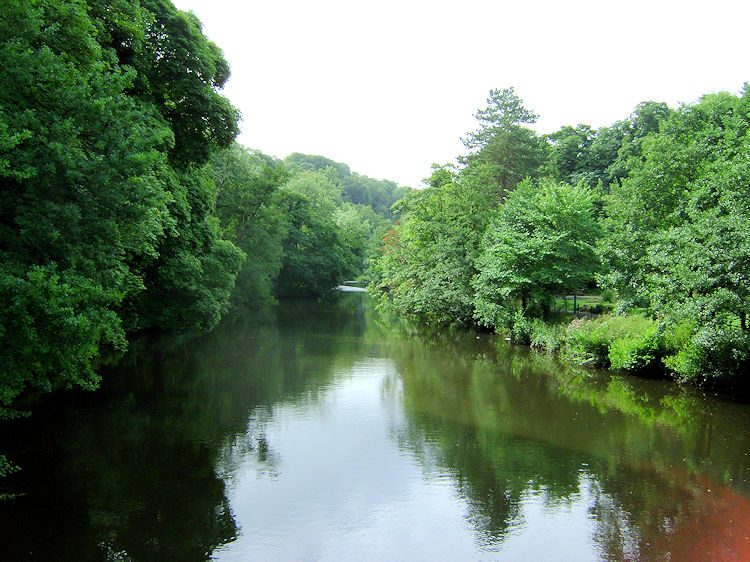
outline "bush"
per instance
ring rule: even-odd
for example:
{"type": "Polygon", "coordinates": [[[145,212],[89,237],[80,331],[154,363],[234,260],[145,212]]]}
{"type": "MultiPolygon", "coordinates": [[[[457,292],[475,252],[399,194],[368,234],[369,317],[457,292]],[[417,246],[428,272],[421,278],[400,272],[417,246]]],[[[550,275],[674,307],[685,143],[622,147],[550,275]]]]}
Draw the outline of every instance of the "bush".
{"type": "Polygon", "coordinates": [[[593,304],[589,305],[584,305],[578,308],[581,311],[585,311],[597,315],[611,313],[614,309],[615,305],[613,303],[603,302],[593,304]]]}
{"type": "Polygon", "coordinates": [[[660,354],[659,336],[654,321],[642,315],[609,315],[592,320],[576,319],[567,327],[564,353],[567,358],[579,364],[635,371],[643,370],[653,365],[660,354]]]}
{"type": "Polygon", "coordinates": [[[610,345],[609,350],[609,358],[611,369],[620,369],[635,372],[643,371],[654,367],[659,356],[659,339],[657,335],[657,329],[653,327],[640,336],[628,337],[614,340],[610,345]]]}
{"type": "Polygon", "coordinates": [[[601,301],[607,303],[614,304],[616,297],[616,292],[612,289],[604,289],[601,293],[601,301]]]}
{"type": "Polygon", "coordinates": [[[601,322],[594,320],[588,320],[577,318],[571,322],[566,331],[564,353],[566,358],[580,365],[587,365],[608,367],[608,353],[609,341],[602,329],[601,322]]]}
{"type": "Polygon", "coordinates": [[[737,330],[723,331],[714,326],[707,326],[696,330],[693,323],[682,323],[670,329],[669,346],[670,354],[662,360],[664,365],[673,372],[676,379],[680,382],[688,382],[702,384],[709,382],[724,383],[747,371],[750,366],[750,342],[747,336],[737,330]]]}
{"type": "Polygon", "coordinates": [[[558,324],[548,324],[536,318],[532,323],[531,330],[531,341],[530,345],[535,348],[543,350],[550,353],[558,351],[565,342],[565,326],[558,324]]]}
{"type": "Polygon", "coordinates": [[[510,332],[511,342],[519,344],[528,345],[531,343],[532,327],[532,321],[528,317],[524,316],[523,311],[518,310],[513,317],[513,323],[510,332]]]}

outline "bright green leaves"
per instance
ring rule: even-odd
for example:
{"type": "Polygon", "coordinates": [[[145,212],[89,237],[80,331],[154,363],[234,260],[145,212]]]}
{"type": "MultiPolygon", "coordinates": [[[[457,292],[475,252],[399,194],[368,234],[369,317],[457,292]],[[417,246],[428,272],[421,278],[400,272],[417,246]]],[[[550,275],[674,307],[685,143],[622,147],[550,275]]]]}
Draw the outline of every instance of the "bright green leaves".
{"type": "Polygon", "coordinates": [[[540,302],[551,295],[551,289],[576,287],[591,279],[597,262],[593,250],[598,231],[594,211],[594,195],[582,187],[558,186],[547,181],[539,191],[531,182],[518,183],[526,178],[540,175],[546,155],[544,142],[531,130],[521,125],[535,122],[536,117],[510,89],[491,91],[486,107],[475,114],[481,126],[464,141],[472,153],[460,159],[465,166],[459,173],[447,167],[434,167],[427,189],[409,194],[395,206],[402,213],[401,224],[388,234],[376,270],[380,278],[371,287],[400,311],[434,324],[471,324],[476,320],[494,326],[502,309],[508,311],[518,298],[525,309],[528,299],[540,302]],[[499,208],[497,218],[490,224],[494,209],[499,208]],[[571,265],[578,260],[582,267],[571,265]]]}
{"type": "Polygon", "coordinates": [[[371,287],[401,312],[435,324],[466,323],[472,319],[487,326],[508,328],[515,339],[526,341],[536,329],[530,317],[547,315],[554,294],[575,291],[596,282],[618,296],[617,309],[626,313],[624,323],[640,309],[649,315],[645,327],[632,322],[633,331],[614,343],[573,330],[568,348],[579,334],[595,348],[599,363],[631,371],[666,367],[678,380],[734,380],[750,366],[750,170],[750,95],[712,94],[672,112],[664,103],[640,103],[628,118],[596,131],[584,125],[563,128],[541,140],[522,124],[534,122],[536,116],[525,108],[512,89],[492,91],[486,108],[476,114],[481,126],[464,141],[471,153],[459,159],[464,166],[458,173],[439,168],[427,182],[430,188],[408,195],[393,207],[402,211],[401,224],[387,234],[376,269],[380,277],[371,287]],[[470,199],[481,201],[478,214],[470,199]]]}
{"type": "Polygon", "coordinates": [[[595,215],[594,194],[583,185],[573,186],[546,181],[536,184],[526,180],[513,191],[490,224],[484,237],[483,250],[477,261],[478,274],[474,282],[476,293],[476,316],[480,323],[490,326],[498,325],[501,317],[519,301],[524,310],[533,304],[539,313],[548,310],[554,291],[574,291],[592,280],[600,265],[595,250],[600,231],[595,215]]]}
{"type": "Polygon", "coordinates": [[[750,209],[746,187],[750,181],[749,141],[750,107],[747,94],[739,97],[724,93],[705,96],[697,105],[683,107],[662,124],[658,131],[642,139],[642,160],[634,164],[629,176],[613,191],[607,203],[606,238],[601,251],[610,270],[603,280],[622,295],[648,307],[672,326],[692,325],[692,333],[682,336],[665,362],[678,376],[690,379],[725,377],[741,371],[748,363],[749,340],[747,316],[750,311],[750,284],[747,273],[750,269],[750,209]]]}
{"type": "Polygon", "coordinates": [[[485,230],[492,203],[491,195],[474,185],[462,180],[449,167],[434,167],[432,176],[428,181],[433,187],[409,193],[398,205],[402,215],[399,225],[387,235],[376,268],[379,278],[372,286],[372,290],[380,294],[384,302],[389,302],[400,311],[432,324],[471,324],[473,313],[473,295],[471,280],[475,274],[474,261],[477,256],[481,234],[485,230]]]}
{"type": "Polygon", "coordinates": [[[33,266],[24,274],[19,274],[21,268],[5,262],[0,268],[0,303],[3,313],[0,323],[0,334],[3,344],[0,348],[0,406],[7,406],[27,385],[38,390],[50,390],[65,386],[77,385],[93,389],[99,381],[93,370],[92,362],[98,355],[102,344],[123,350],[126,341],[118,319],[111,306],[118,301],[119,296],[111,290],[71,270],[59,272],[55,266],[33,266]]]}

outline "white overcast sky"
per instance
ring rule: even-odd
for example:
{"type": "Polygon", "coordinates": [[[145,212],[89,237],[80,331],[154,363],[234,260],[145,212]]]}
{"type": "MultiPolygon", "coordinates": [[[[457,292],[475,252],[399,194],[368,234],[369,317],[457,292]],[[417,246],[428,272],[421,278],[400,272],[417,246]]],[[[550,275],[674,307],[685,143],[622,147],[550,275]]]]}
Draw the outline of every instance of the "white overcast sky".
{"type": "Polygon", "coordinates": [[[354,0],[173,0],[179,9],[192,11],[204,22],[204,33],[222,48],[233,72],[224,92],[243,113],[239,143],[282,158],[292,152],[318,154],[348,164],[354,172],[415,187],[430,174],[431,163],[451,163],[464,149],[459,139],[475,127],[474,112],[484,105],[490,88],[514,87],[526,106],[542,116],[535,128],[541,133],[553,132],[562,126],[583,123],[599,128],[626,117],[640,101],[665,101],[672,107],[696,101],[703,94],[722,90],[737,93],[750,78],[750,1],[574,0],[519,0],[515,2],[468,0],[384,0],[365,2],[354,0]]]}

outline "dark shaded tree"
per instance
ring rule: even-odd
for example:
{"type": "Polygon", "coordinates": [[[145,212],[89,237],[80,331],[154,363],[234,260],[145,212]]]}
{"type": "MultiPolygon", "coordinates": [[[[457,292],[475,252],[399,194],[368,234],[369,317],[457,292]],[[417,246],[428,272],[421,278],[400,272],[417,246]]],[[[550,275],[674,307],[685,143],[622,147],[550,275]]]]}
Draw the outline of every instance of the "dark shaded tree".
{"type": "Polygon", "coordinates": [[[213,324],[222,311],[242,254],[224,238],[214,218],[209,217],[216,191],[200,167],[212,150],[229,142],[236,132],[236,112],[217,91],[229,73],[219,50],[205,39],[195,16],[177,11],[170,2],[37,1],[5,3],[0,24],[0,304],[4,313],[0,322],[0,402],[6,406],[27,386],[44,390],[77,384],[91,389],[98,383],[92,365],[104,348],[125,348],[125,331],[144,326],[178,327],[213,324]],[[187,324],[178,311],[192,309],[199,320],[187,324]],[[172,295],[180,303],[169,309],[172,295]]]}

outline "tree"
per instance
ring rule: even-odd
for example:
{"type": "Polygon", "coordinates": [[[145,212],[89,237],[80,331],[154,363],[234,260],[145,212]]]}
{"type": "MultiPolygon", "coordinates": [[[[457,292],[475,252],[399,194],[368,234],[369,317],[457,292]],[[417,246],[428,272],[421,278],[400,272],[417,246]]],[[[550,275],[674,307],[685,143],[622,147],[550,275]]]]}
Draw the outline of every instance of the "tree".
{"type": "Polygon", "coordinates": [[[217,325],[221,317],[229,308],[229,301],[236,278],[246,255],[224,236],[219,219],[213,213],[216,204],[217,190],[207,166],[175,173],[176,179],[172,186],[173,201],[170,207],[170,217],[173,221],[159,248],[159,258],[146,269],[145,284],[146,290],[137,304],[138,326],[142,328],[150,327],[171,331],[210,329],[217,325]]]}
{"type": "Polygon", "coordinates": [[[573,186],[542,180],[537,184],[528,180],[518,186],[498,210],[484,237],[481,253],[476,262],[478,273],[473,282],[476,292],[476,317],[480,323],[489,326],[498,325],[499,319],[519,301],[524,313],[538,314],[548,307],[554,290],[573,290],[592,280],[600,265],[595,251],[599,230],[594,211],[594,194],[584,185],[573,186]],[[536,311],[531,310],[532,302],[538,307],[536,311]]]}
{"type": "Polygon", "coordinates": [[[501,90],[491,90],[486,108],[478,110],[475,116],[480,123],[478,130],[468,135],[464,142],[465,146],[470,150],[469,154],[458,159],[466,166],[465,174],[475,182],[492,187],[498,200],[502,200],[522,179],[539,175],[541,166],[546,158],[544,142],[531,130],[521,125],[536,122],[537,115],[523,107],[523,103],[512,87],[501,90]]]}
{"type": "Polygon", "coordinates": [[[348,165],[320,156],[292,153],[283,160],[292,172],[305,171],[320,171],[329,168],[335,169],[338,175],[338,182],[341,186],[341,199],[354,204],[369,206],[378,214],[390,220],[393,216],[391,206],[409,189],[399,187],[396,183],[388,180],[378,180],[351,171],[348,165]]]}
{"type": "Polygon", "coordinates": [[[216,212],[221,221],[223,230],[247,256],[239,272],[232,295],[232,301],[235,306],[257,305],[272,300],[275,286],[282,263],[283,253],[282,242],[286,233],[277,190],[288,180],[288,172],[282,163],[258,151],[252,151],[236,144],[214,155],[212,159],[212,173],[218,189],[216,212]]]}
{"type": "Polygon", "coordinates": [[[135,2],[97,0],[41,1],[5,3],[0,28],[0,300],[4,313],[0,321],[0,403],[7,405],[27,386],[45,390],[73,385],[95,388],[98,379],[92,366],[103,348],[125,348],[125,331],[148,325],[187,326],[184,315],[192,310],[199,313],[198,325],[211,325],[223,308],[242,254],[224,238],[211,212],[215,187],[200,167],[212,150],[230,141],[237,129],[236,112],[217,91],[229,72],[219,50],[206,40],[195,17],[178,11],[168,0],[135,2]],[[173,295],[179,300],[176,317],[166,318],[173,295]]]}
{"type": "Polygon", "coordinates": [[[220,49],[203,35],[201,22],[193,13],[180,11],[168,0],[142,0],[141,5],[148,15],[142,51],[133,54],[132,63],[139,76],[133,95],[156,106],[173,131],[175,144],[170,151],[170,160],[179,168],[191,163],[200,164],[206,163],[213,151],[231,144],[239,131],[237,122],[240,114],[219,91],[230,77],[229,67],[220,49]]]}
{"type": "Polygon", "coordinates": [[[747,324],[750,290],[746,277],[750,210],[745,187],[750,179],[747,135],[750,130],[750,99],[746,91],[740,97],[725,93],[705,95],[699,103],[681,108],[660,124],[659,130],[641,138],[642,157],[638,160],[631,159],[632,171],[612,193],[607,204],[606,236],[601,249],[609,270],[601,281],[630,301],[647,307],[667,324],[673,341],[673,354],[664,361],[678,376],[693,380],[735,376],[750,362],[750,339],[747,324]]]}
{"type": "MultiPolygon", "coordinates": [[[[228,307],[228,299],[244,256],[224,235],[214,214],[218,192],[206,165],[212,153],[231,144],[238,131],[238,112],[218,91],[229,77],[229,68],[219,48],[202,34],[200,21],[194,14],[176,9],[170,0],[144,0],[141,5],[146,14],[142,49],[123,51],[121,39],[114,46],[137,71],[137,79],[130,94],[142,104],[155,106],[175,139],[168,149],[168,160],[172,170],[168,180],[172,198],[169,203],[169,226],[158,248],[158,258],[145,266],[146,291],[133,306],[136,327],[153,327],[169,330],[206,329],[214,326],[228,307]]],[[[110,14],[104,7],[101,13],[110,14]]]]}
{"type": "Polygon", "coordinates": [[[91,363],[103,347],[124,348],[125,335],[117,307],[142,288],[142,279],[131,263],[153,259],[166,224],[169,195],[162,180],[168,169],[163,152],[171,141],[171,134],[153,107],[140,105],[126,94],[136,79],[132,70],[118,67],[110,54],[97,43],[97,29],[81,1],[68,2],[9,2],[0,25],[0,253],[0,304],[4,313],[0,319],[0,401],[6,405],[28,385],[42,389],[74,384],[91,388],[98,382],[91,363]]]}
{"type": "Polygon", "coordinates": [[[633,167],[637,167],[644,149],[643,143],[646,138],[659,132],[660,124],[669,118],[671,111],[665,103],[649,101],[638,104],[631,114],[628,119],[615,123],[609,130],[609,136],[611,140],[616,139],[614,143],[610,141],[609,146],[617,146],[616,158],[612,159],[611,152],[609,158],[610,162],[607,173],[611,181],[606,182],[607,185],[616,181],[621,181],[627,177],[633,167]]]}
{"type": "Polygon", "coordinates": [[[361,273],[365,268],[364,259],[368,241],[373,232],[374,224],[365,217],[365,212],[362,206],[358,206],[350,203],[344,203],[341,207],[336,210],[333,215],[334,221],[341,234],[343,244],[349,249],[356,259],[356,270],[361,273]]]}
{"type": "Polygon", "coordinates": [[[512,131],[523,124],[532,124],[536,122],[539,116],[523,106],[523,101],[517,96],[513,87],[502,89],[491,89],[487,101],[487,107],[478,109],[474,116],[480,122],[480,127],[476,132],[470,133],[464,141],[465,145],[471,150],[483,148],[499,130],[512,131]]]}
{"type": "Polygon", "coordinates": [[[370,290],[379,295],[382,303],[387,303],[403,314],[414,317],[433,325],[471,324],[473,313],[473,294],[471,280],[475,273],[474,262],[491,207],[492,195],[481,187],[470,183],[448,166],[433,166],[433,174],[427,181],[429,188],[411,192],[395,206],[402,213],[400,223],[386,235],[380,256],[375,267],[377,277],[370,290]]]}
{"type": "Polygon", "coordinates": [[[575,184],[583,180],[592,188],[596,183],[596,177],[592,164],[590,155],[593,143],[597,137],[596,132],[587,125],[579,125],[575,127],[567,126],[563,127],[558,131],[547,136],[551,144],[548,165],[550,174],[555,181],[575,184]]]}
{"type": "Polygon", "coordinates": [[[362,261],[348,243],[347,238],[339,225],[340,201],[341,188],[334,168],[327,168],[322,171],[303,171],[293,175],[280,191],[280,204],[285,223],[285,236],[283,240],[283,260],[276,287],[276,294],[283,297],[298,296],[323,297],[349,277],[357,273],[362,261]]]}
{"type": "Polygon", "coordinates": [[[627,158],[630,169],[627,176],[619,183],[612,185],[606,206],[607,219],[603,222],[608,235],[603,239],[602,254],[609,270],[602,282],[633,303],[646,304],[649,299],[646,280],[650,270],[645,258],[655,233],[683,222],[685,206],[690,199],[690,194],[702,174],[707,161],[720,158],[723,134],[711,125],[706,131],[702,107],[686,107],[663,122],[661,132],[655,131],[653,121],[647,120],[651,125],[642,136],[634,136],[640,156],[627,158]]]}

